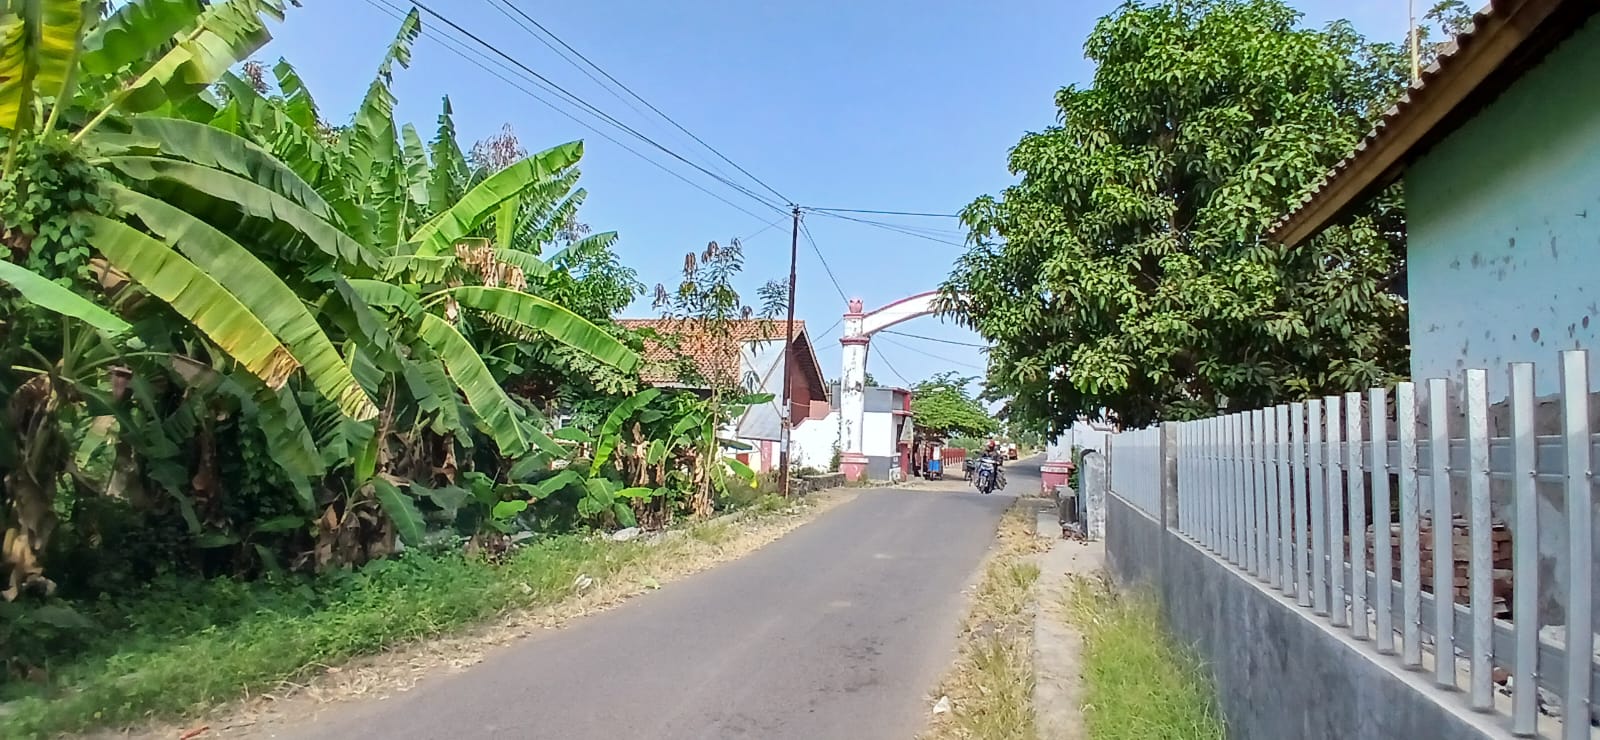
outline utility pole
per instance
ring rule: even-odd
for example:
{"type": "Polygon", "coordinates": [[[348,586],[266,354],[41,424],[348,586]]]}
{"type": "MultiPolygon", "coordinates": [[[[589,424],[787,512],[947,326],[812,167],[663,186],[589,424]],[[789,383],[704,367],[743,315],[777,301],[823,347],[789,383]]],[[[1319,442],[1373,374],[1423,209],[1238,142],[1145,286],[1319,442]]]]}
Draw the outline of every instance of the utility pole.
{"type": "Polygon", "coordinates": [[[783,373],[781,419],[781,434],[779,456],[780,482],[780,495],[786,498],[790,495],[790,456],[792,405],[792,380],[791,363],[792,348],[795,337],[795,304],[796,270],[801,211],[799,205],[793,205],[792,211],[793,221],[787,299],[786,340],[783,355],[783,373]]]}
{"type": "Polygon", "coordinates": [[[1408,0],[1409,33],[1412,76],[1411,82],[1414,87],[1420,80],[1420,48],[1419,29],[1416,22],[1415,9],[1415,0],[1408,0]]]}

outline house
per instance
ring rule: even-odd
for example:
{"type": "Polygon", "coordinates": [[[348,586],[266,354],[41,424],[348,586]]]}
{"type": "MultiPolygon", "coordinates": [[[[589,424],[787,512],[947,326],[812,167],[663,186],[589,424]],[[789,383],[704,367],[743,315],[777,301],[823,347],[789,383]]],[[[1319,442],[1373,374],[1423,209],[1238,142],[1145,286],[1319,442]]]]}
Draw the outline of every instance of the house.
{"type": "MultiPolygon", "coordinates": [[[[1555,356],[1560,349],[1595,349],[1600,334],[1600,148],[1600,63],[1600,4],[1587,0],[1493,0],[1409,92],[1299,206],[1274,226],[1269,237],[1289,248],[1303,244],[1361,201],[1397,180],[1403,180],[1406,206],[1408,292],[1413,378],[1458,377],[1462,368],[1502,368],[1509,362],[1537,361],[1536,393],[1558,391],[1555,356]]],[[[1490,372],[1490,399],[1505,398],[1509,385],[1505,372],[1490,372]]],[[[1600,382],[1600,364],[1590,365],[1591,383],[1600,382]]]]}
{"type": "MultiPolygon", "coordinates": [[[[1508,363],[1535,363],[1534,394],[1548,397],[1560,392],[1558,351],[1600,348],[1600,129],[1600,20],[1594,0],[1494,0],[1378,125],[1269,235],[1288,247],[1299,246],[1339,219],[1350,206],[1400,179],[1405,191],[1412,379],[1461,378],[1462,369],[1486,368],[1490,403],[1508,398],[1508,363]]],[[[1537,602],[1543,624],[1562,624],[1566,619],[1569,546],[1564,525],[1538,527],[1538,559],[1550,577],[1538,579],[1537,602]]],[[[1535,482],[1536,522],[1566,522],[1568,495],[1557,482],[1535,482]]],[[[1492,517],[1515,522],[1512,481],[1497,477],[1489,482],[1492,517]]],[[[1558,430],[1562,406],[1552,398],[1535,406],[1535,425],[1558,430]]],[[[1590,388],[1600,385],[1600,362],[1588,366],[1590,388]]],[[[1453,487],[1457,507],[1465,506],[1462,478],[1453,487]]],[[[1592,590],[1590,609],[1600,611],[1600,590],[1592,590]]],[[[1600,528],[1600,506],[1594,506],[1591,530],[1600,528]]],[[[1600,568],[1600,551],[1595,551],[1589,570],[1600,568]]]]}
{"type": "MultiPolygon", "coordinates": [[[[786,330],[784,322],[767,319],[733,320],[726,337],[711,337],[698,330],[696,323],[672,319],[622,319],[618,323],[631,330],[650,330],[663,337],[672,337],[669,341],[647,340],[642,355],[642,380],[656,386],[705,390],[711,382],[741,387],[747,393],[773,395],[771,401],[749,407],[725,432],[732,439],[751,447],[734,455],[759,472],[768,472],[778,467],[782,428],[783,369],[786,330]],[[691,369],[698,377],[681,378],[683,369],[691,369]]],[[[830,411],[829,391],[804,322],[796,320],[790,367],[792,436],[817,425],[830,411]]]]}
{"type": "MultiPolygon", "coordinates": [[[[866,477],[872,480],[904,479],[910,470],[914,431],[911,413],[911,390],[897,387],[864,386],[863,453],[867,458],[866,477]]],[[[842,450],[842,413],[837,401],[841,396],[838,383],[829,386],[830,399],[836,399],[820,422],[795,431],[791,441],[794,465],[827,470],[836,454],[842,450]]]]}

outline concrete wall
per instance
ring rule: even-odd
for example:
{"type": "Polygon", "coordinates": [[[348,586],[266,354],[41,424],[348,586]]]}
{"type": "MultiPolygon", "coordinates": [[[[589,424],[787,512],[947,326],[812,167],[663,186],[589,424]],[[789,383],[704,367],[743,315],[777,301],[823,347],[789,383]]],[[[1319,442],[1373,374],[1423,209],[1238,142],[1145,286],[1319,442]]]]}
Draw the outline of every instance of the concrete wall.
{"type": "Polygon", "coordinates": [[[1115,494],[1106,496],[1107,520],[1106,545],[1108,568],[1125,588],[1146,584],[1160,593],[1164,622],[1179,639],[1194,646],[1213,673],[1229,736],[1232,740],[1270,740],[1338,738],[1342,740],[1474,740],[1509,736],[1496,717],[1469,712],[1460,693],[1443,693],[1429,686],[1429,675],[1400,670],[1398,662],[1372,653],[1367,645],[1352,640],[1165,528],[1115,494]]]}
{"type": "Polygon", "coordinates": [[[868,412],[864,414],[863,423],[864,436],[862,453],[870,457],[898,455],[898,439],[894,416],[889,413],[868,412]]]}
{"type": "Polygon", "coordinates": [[[841,429],[839,411],[832,411],[822,418],[804,421],[793,428],[791,432],[791,454],[794,465],[812,467],[827,472],[836,446],[840,444],[841,429]]]}
{"type": "MultiPolygon", "coordinates": [[[[1537,362],[1537,393],[1557,392],[1556,353],[1563,349],[1600,347],[1600,211],[1600,100],[1574,91],[1600,90],[1600,18],[1595,18],[1564,42],[1495,101],[1413,164],[1405,174],[1413,378],[1458,377],[1462,368],[1489,368],[1490,399],[1507,395],[1506,362],[1537,362]]],[[[1600,363],[1591,363],[1591,383],[1600,383],[1600,363]]]]}

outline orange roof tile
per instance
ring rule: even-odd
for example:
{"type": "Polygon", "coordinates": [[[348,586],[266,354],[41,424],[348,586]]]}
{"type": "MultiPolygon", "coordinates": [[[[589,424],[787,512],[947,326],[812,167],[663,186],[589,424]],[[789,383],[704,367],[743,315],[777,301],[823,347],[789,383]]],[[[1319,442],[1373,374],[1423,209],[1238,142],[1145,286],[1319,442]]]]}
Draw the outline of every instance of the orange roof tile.
{"type": "MultiPolygon", "coordinates": [[[[694,321],[674,319],[619,319],[618,324],[631,330],[649,329],[664,337],[676,337],[676,348],[669,343],[647,339],[643,347],[641,373],[642,379],[651,384],[682,383],[678,375],[680,357],[687,359],[700,374],[730,384],[740,383],[740,348],[747,343],[759,341],[783,342],[785,335],[784,321],[769,319],[749,319],[732,321],[727,337],[711,337],[702,332],[694,321]]],[[[813,350],[799,354],[820,379],[821,375],[813,350]]],[[[795,320],[795,339],[810,344],[803,320],[795,320]]]]}

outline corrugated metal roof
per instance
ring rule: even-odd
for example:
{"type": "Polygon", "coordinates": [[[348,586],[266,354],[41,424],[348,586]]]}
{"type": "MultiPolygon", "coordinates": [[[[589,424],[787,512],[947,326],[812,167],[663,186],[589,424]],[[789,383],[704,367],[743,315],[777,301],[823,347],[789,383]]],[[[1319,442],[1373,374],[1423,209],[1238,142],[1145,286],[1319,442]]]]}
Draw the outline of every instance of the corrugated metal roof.
{"type": "Polygon", "coordinates": [[[1388,109],[1350,155],[1341,160],[1308,192],[1297,207],[1269,228],[1268,239],[1289,246],[1298,245],[1325,227],[1362,196],[1395,180],[1408,159],[1445,131],[1434,130],[1442,123],[1459,124],[1461,110],[1483,102],[1485,83],[1498,77],[1500,83],[1510,82],[1498,74],[1508,65],[1526,64],[1536,60],[1600,8],[1597,0],[1493,0],[1473,17],[1472,27],[1462,34],[1426,69],[1394,106],[1388,109]]]}

